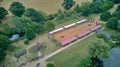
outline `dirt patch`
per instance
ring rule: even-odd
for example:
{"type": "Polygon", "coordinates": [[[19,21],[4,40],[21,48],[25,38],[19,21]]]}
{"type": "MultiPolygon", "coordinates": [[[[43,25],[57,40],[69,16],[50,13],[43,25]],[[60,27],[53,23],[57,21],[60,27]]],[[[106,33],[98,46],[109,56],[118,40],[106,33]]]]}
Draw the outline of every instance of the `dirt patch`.
{"type": "Polygon", "coordinates": [[[96,25],[96,23],[94,22],[85,22],[81,24],[79,24],[74,26],[63,30],[53,34],[54,35],[52,35],[54,39],[61,43],[71,38],[83,33],[84,32],[89,30],[95,27],[96,25]]]}

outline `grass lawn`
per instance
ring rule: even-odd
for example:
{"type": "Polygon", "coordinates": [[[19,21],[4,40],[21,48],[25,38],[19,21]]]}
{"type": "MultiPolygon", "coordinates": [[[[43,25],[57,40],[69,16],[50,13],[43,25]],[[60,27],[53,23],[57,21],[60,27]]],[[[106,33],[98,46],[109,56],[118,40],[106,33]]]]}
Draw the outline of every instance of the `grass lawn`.
{"type": "Polygon", "coordinates": [[[87,53],[88,49],[88,44],[94,40],[95,37],[96,39],[95,35],[91,35],[91,36],[77,43],[69,48],[68,48],[60,53],[54,56],[47,60],[49,62],[51,62],[55,64],[56,66],[54,67],[73,67],[86,57],[88,56],[88,51],[87,53]]]}
{"type": "MultiPolygon", "coordinates": [[[[64,10],[62,6],[61,5],[63,1],[64,0],[4,0],[2,4],[2,6],[3,6],[8,9],[11,3],[15,1],[19,1],[19,2],[23,3],[23,5],[27,8],[33,8],[39,11],[41,10],[42,11],[46,13],[47,14],[51,14],[52,12],[52,14],[57,12],[58,10],[59,9],[64,10]]],[[[75,0],[77,4],[80,4],[81,6],[81,2],[93,1],[91,0],[75,0]]]]}

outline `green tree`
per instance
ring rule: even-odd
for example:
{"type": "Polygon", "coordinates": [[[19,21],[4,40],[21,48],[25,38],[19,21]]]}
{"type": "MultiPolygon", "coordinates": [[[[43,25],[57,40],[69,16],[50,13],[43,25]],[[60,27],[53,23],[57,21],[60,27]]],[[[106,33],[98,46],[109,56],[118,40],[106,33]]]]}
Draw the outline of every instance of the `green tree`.
{"type": "MultiPolygon", "coordinates": [[[[118,31],[120,31],[120,19],[118,22],[118,26],[117,27],[118,31]]],[[[119,37],[118,36],[118,38],[119,38],[119,37]]]]}
{"type": "Polygon", "coordinates": [[[113,37],[113,39],[117,40],[115,41],[120,41],[120,33],[116,33],[113,37]]]}
{"type": "Polygon", "coordinates": [[[55,17],[55,15],[53,14],[51,14],[47,16],[47,20],[53,20],[55,17]]]}
{"type": "Polygon", "coordinates": [[[8,16],[8,11],[3,7],[0,7],[0,19],[3,19],[7,14],[8,16]]]}
{"type": "Polygon", "coordinates": [[[120,3],[120,0],[110,0],[115,3],[120,3]]]}
{"type": "Polygon", "coordinates": [[[75,5],[75,1],[71,0],[64,0],[64,3],[63,1],[62,5],[64,8],[64,9],[68,10],[74,6],[75,5]]]}
{"type": "Polygon", "coordinates": [[[120,11],[120,6],[119,4],[116,10],[116,11],[120,11]]]}
{"type": "Polygon", "coordinates": [[[107,22],[107,24],[106,24],[108,28],[117,29],[118,23],[117,24],[118,20],[118,19],[114,17],[112,18],[110,18],[107,22]]]}
{"type": "Polygon", "coordinates": [[[100,15],[100,19],[104,21],[107,21],[110,17],[111,19],[111,13],[109,12],[104,12],[100,15]]]}
{"type": "Polygon", "coordinates": [[[43,24],[44,24],[44,23],[46,19],[43,13],[42,12],[38,12],[34,9],[33,8],[29,8],[25,11],[24,16],[25,16],[29,18],[31,18],[32,21],[37,22],[43,24]]]}
{"type": "Polygon", "coordinates": [[[32,30],[34,29],[29,28],[28,27],[25,31],[26,38],[29,40],[31,40],[35,38],[36,37],[36,33],[32,30]]]}
{"type": "Polygon", "coordinates": [[[109,57],[110,53],[110,47],[103,39],[99,39],[97,38],[90,44],[89,48],[88,52],[89,52],[90,57],[94,57],[103,58],[109,57]]]}
{"type": "Polygon", "coordinates": [[[21,17],[25,11],[25,8],[22,3],[16,2],[12,2],[12,3],[9,9],[13,15],[14,14],[16,16],[21,17]]]}
{"type": "Polygon", "coordinates": [[[45,29],[43,24],[42,26],[40,23],[38,23],[32,22],[34,23],[30,23],[28,27],[28,28],[32,28],[35,33],[43,33],[45,29]]]}
{"type": "Polygon", "coordinates": [[[1,26],[2,22],[0,19],[0,24],[1,26]]]}
{"type": "Polygon", "coordinates": [[[88,51],[91,58],[91,60],[90,67],[103,67],[103,62],[99,59],[101,58],[105,58],[109,57],[110,53],[110,45],[109,47],[108,43],[106,43],[103,39],[99,39],[97,38],[90,44],[89,49],[88,51]]]}
{"type": "Polygon", "coordinates": [[[7,54],[6,53],[4,50],[0,50],[0,62],[4,60],[5,59],[7,54]]]}
{"type": "Polygon", "coordinates": [[[79,13],[81,12],[80,8],[81,7],[77,4],[74,9],[74,12],[75,10],[78,14],[79,13]]]}
{"type": "Polygon", "coordinates": [[[79,8],[81,8],[81,12],[83,16],[88,16],[91,12],[90,3],[88,2],[84,3],[83,3],[81,7],[79,8]]]}
{"type": "Polygon", "coordinates": [[[47,22],[45,25],[45,27],[47,31],[51,31],[51,30],[55,29],[55,25],[51,22],[47,22]]]}
{"type": "Polygon", "coordinates": [[[114,3],[111,1],[107,1],[102,5],[100,7],[102,11],[104,11],[108,10],[114,6],[114,3]]]}
{"type": "Polygon", "coordinates": [[[3,0],[0,0],[1,3],[3,0]]]}
{"type": "Polygon", "coordinates": [[[5,35],[0,35],[0,50],[7,50],[8,49],[10,45],[10,41],[8,37],[5,35]]]}
{"type": "Polygon", "coordinates": [[[100,5],[101,7],[101,3],[97,1],[94,1],[96,2],[92,2],[90,5],[91,10],[92,8],[91,13],[100,13],[101,12],[100,5]]]}
{"type": "Polygon", "coordinates": [[[25,28],[27,25],[25,24],[30,23],[32,23],[31,19],[24,17],[20,17],[22,18],[16,18],[15,20],[15,24],[16,30],[20,33],[24,33],[25,32],[25,28]]]}
{"type": "Polygon", "coordinates": [[[112,13],[112,17],[115,17],[119,19],[120,17],[120,11],[116,11],[112,13]]]}
{"type": "Polygon", "coordinates": [[[97,1],[103,3],[108,0],[92,0],[92,2],[96,2],[97,1]]]}
{"type": "Polygon", "coordinates": [[[48,62],[47,67],[55,67],[54,64],[50,63],[49,64],[48,62]]]}

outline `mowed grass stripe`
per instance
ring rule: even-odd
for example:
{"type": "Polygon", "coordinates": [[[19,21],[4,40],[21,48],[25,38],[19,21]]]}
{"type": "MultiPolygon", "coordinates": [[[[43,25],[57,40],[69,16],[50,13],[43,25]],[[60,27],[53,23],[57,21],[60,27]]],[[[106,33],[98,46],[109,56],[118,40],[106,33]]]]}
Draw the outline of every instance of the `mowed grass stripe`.
{"type": "Polygon", "coordinates": [[[49,62],[53,62],[56,66],[57,67],[73,67],[82,60],[86,57],[88,56],[88,44],[94,40],[95,39],[95,35],[94,34],[89,37],[77,43],[69,48],[68,48],[65,50],[56,55],[49,59],[48,60],[49,62]]]}

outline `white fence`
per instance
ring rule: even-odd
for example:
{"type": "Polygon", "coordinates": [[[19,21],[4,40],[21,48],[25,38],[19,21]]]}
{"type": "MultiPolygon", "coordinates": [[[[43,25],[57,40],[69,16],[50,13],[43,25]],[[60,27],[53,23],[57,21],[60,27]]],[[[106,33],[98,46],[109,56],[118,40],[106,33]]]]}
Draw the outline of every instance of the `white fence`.
{"type": "Polygon", "coordinates": [[[50,32],[48,33],[51,34],[58,32],[62,30],[64,30],[64,28],[67,29],[68,28],[76,25],[87,21],[87,19],[83,19],[83,20],[77,22],[69,25],[65,26],[62,28],[57,29],[50,32]]]}

